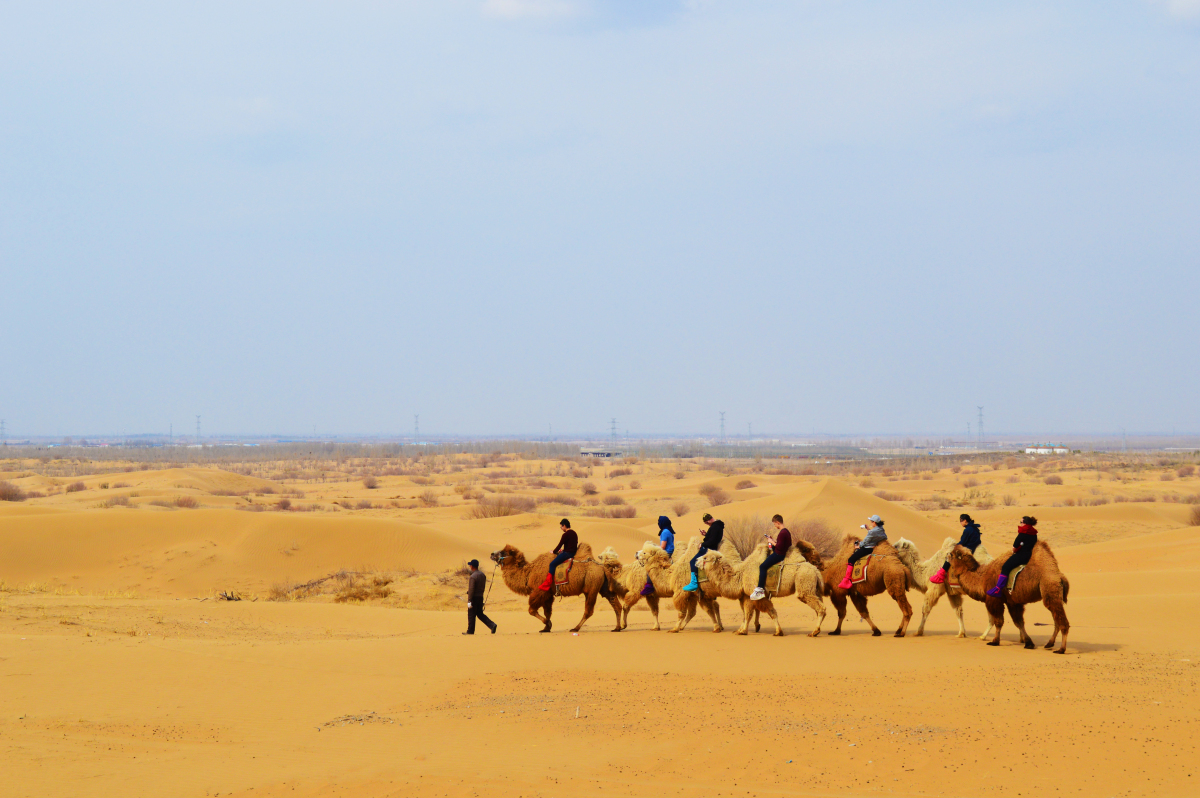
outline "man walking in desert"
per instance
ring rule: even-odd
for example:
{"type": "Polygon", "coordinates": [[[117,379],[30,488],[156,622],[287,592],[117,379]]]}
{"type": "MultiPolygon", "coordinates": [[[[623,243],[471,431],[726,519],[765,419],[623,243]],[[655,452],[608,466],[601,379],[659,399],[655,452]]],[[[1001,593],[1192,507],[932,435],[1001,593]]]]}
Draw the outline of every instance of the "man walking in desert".
{"type": "Polygon", "coordinates": [[[468,579],[468,629],[461,634],[473,636],[477,617],[494,635],[497,629],[497,624],[489,619],[483,612],[486,581],[486,577],[478,568],[479,564],[478,560],[473,559],[467,563],[471,572],[468,579]]]}

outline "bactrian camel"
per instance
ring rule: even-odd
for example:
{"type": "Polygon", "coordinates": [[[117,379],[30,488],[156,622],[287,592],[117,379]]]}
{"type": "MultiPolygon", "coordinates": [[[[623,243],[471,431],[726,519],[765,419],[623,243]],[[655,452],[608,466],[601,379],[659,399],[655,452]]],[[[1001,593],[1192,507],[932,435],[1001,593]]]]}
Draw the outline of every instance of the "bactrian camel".
{"type": "Polygon", "coordinates": [[[886,592],[897,602],[902,613],[901,623],[895,633],[895,637],[903,637],[911,620],[912,608],[907,599],[906,591],[916,587],[914,571],[919,565],[919,555],[914,544],[902,537],[893,544],[886,541],[875,546],[866,581],[854,584],[848,591],[838,587],[845,574],[846,562],[860,538],[854,535],[847,535],[839,552],[826,561],[823,575],[825,590],[838,614],[838,625],[829,635],[840,635],[847,608],[847,598],[851,601],[860,615],[869,625],[874,636],[882,634],[871,619],[867,607],[867,597],[886,592]]]}
{"type": "MultiPolygon", "coordinates": [[[[922,617],[914,636],[922,636],[927,619],[933,608],[943,596],[947,598],[956,614],[958,623],[958,638],[967,637],[963,616],[963,593],[961,588],[953,588],[946,582],[936,584],[929,582],[929,578],[941,568],[942,564],[948,561],[950,553],[958,543],[958,539],[954,537],[946,537],[941,548],[932,557],[919,563],[914,570],[915,587],[925,593],[922,617]]],[[[975,558],[983,566],[993,560],[982,543],[976,549],[975,558]]],[[[990,622],[987,628],[978,639],[985,639],[993,632],[990,622]]]]}
{"type": "MultiPolygon", "coordinates": [[[[698,605],[706,611],[713,622],[713,632],[724,632],[716,592],[710,589],[705,591],[703,582],[700,590],[692,592],[681,590],[690,580],[690,561],[698,551],[703,538],[694,535],[682,551],[678,547],[668,570],[663,568],[652,559],[642,559],[652,579],[658,571],[662,570],[672,591],[672,600],[678,614],[677,625],[668,632],[679,633],[695,615],[698,605]]],[[[732,552],[736,557],[736,552],[730,543],[726,542],[722,545],[722,551],[732,552]]]]}
{"type": "MultiPolygon", "coordinates": [[[[623,629],[628,627],[628,617],[631,610],[640,600],[645,599],[654,619],[652,631],[660,631],[659,610],[659,598],[672,598],[673,592],[669,573],[672,563],[671,556],[656,543],[647,541],[641,550],[635,552],[635,562],[620,568],[615,577],[614,586],[621,608],[620,623],[623,629]],[[655,591],[648,595],[641,595],[648,577],[655,591]],[[649,572],[646,565],[654,561],[654,566],[649,572]]],[[[609,547],[598,558],[603,565],[610,566],[619,559],[615,550],[609,547]]]]}
{"type": "Polygon", "coordinates": [[[720,597],[738,600],[745,620],[735,634],[746,635],[753,614],[757,628],[757,613],[764,610],[775,623],[775,637],[784,634],[771,598],[784,597],[794,594],[817,615],[817,622],[809,637],[818,636],[826,613],[824,605],[824,581],[820,570],[813,562],[820,563],[820,558],[813,547],[805,541],[798,540],[789,550],[783,562],[779,588],[771,597],[755,601],[750,598],[757,586],[760,567],[767,557],[767,543],[759,544],[744,561],[735,551],[708,552],[700,561],[709,581],[701,585],[701,589],[711,585],[720,597]]]}
{"type": "Polygon", "coordinates": [[[1017,626],[1025,649],[1033,649],[1035,645],[1024,626],[1024,605],[1041,601],[1051,613],[1055,626],[1052,636],[1044,647],[1051,650],[1060,632],[1062,636],[1061,646],[1054,651],[1058,654],[1065,654],[1069,624],[1064,608],[1069,590],[1069,581],[1061,572],[1056,558],[1046,541],[1038,541],[1033,548],[1030,561],[1012,585],[1012,590],[1005,588],[1000,597],[987,596],[986,591],[995,585],[1002,566],[1007,558],[1000,557],[982,566],[968,550],[958,545],[950,554],[951,573],[961,584],[965,592],[973,598],[984,603],[996,633],[988,645],[998,646],[1003,622],[1003,612],[1006,605],[1013,621],[1017,626]]]}
{"type": "MultiPolygon", "coordinates": [[[[540,555],[531,562],[527,561],[521,551],[508,544],[502,550],[490,554],[491,559],[499,564],[505,584],[516,594],[529,596],[528,613],[544,623],[543,632],[550,632],[552,627],[551,617],[556,588],[545,591],[538,589],[547,574],[553,556],[550,552],[540,555]],[[544,611],[544,617],[538,610],[544,611]]],[[[594,559],[590,545],[580,542],[568,581],[561,589],[562,596],[585,596],[584,614],[572,631],[577,632],[593,613],[598,595],[604,597],[611,605],[616,616],[616,627],[611,631],[621,631],[621,609],[615,595],[614,575],[620,568],[619,561],[603,565],[594,559]]]]}

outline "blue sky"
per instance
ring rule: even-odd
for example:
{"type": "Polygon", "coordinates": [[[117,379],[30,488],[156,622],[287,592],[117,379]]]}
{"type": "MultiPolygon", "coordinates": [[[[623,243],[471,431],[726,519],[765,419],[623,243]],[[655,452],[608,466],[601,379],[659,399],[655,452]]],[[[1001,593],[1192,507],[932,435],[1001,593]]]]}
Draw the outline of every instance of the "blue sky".
{"type": "Polygon", "coordinates": [[[41,3],[10,1],[0,7],[0,326],[8,355],[0,380],[0,412],[12,435],[132,433],[189,428],[199,413],[212,433],[404,433],[418,412],[429,435],[606,431],[609,417],[631,431],[711,435],[724,409],[729,429],[762,432],[932,433],[961,431],[982,403],[992,432],[1199,431],[1200,359],[1191,304],[1200,292],[1200,0],[1003,4],[842,2],[485,0],[481,2],[41,3]]]}

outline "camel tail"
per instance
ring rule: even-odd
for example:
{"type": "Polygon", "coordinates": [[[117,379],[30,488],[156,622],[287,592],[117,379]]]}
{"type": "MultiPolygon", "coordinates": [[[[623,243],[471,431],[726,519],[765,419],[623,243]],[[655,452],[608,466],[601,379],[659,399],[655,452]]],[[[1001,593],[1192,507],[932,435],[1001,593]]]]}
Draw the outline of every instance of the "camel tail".
{"type": "Polygon", "coordinates": [[[1067,603],[1070,584],[1066,576],[1060,574],[1060,579],[1062,590],[1062,599],[1064,603],[1067,603]]]}

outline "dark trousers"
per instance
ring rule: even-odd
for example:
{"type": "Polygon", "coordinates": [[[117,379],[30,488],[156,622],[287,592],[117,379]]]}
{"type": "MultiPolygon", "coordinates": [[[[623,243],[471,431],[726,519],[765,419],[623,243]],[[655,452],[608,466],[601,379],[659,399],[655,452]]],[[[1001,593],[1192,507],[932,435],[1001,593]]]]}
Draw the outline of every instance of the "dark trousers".
{"type": "Polygon", "coordinates": [[[852,565],[863,558],[873,553],[873,547],[866,548],[856,547],[848,559],[848,564],[852,565]]]}
{"type": "Polygon", "coordinates": [[[785,554],[770,553],[759,567],[759,573],[758,588],[765,588],[765,584],[767,577],[768,570],[775,565],[781,562],[785,559],[785,554]]]}
{"type": "Polygon", "coordinates": [[[468,626],[467,633],[472,635],[475,631],[475,626],[477,617],[487,628],[491,629],[495,624],[484,614],[483,597],[472,597],[470,600],[470,606],[468,609],[468,626]]]}
{"type": "Polygon", "coordinates": [[[553,558],[549,566],[549,573],[553,576],[558,566],[570,559],[575,555],[570,553],[569,553],[565,552],[560,553],[553,558]]]}
{"type": "Polygon", "coordinates": [[[697,574],[697,561],[706,554],[709,550],[703,546],[700,546],[696,555],[690,560],[690,569],[693,574],[697,574]]]}
{"type": "Polygon", "coordinates": [[[1002,567],[1001,571],[1004,576],[1009,576],[1012,570],[1019,566],[1028,564],[1030,560],[1032,551],[1032,546],[1022,546],[1008,558],[1002,567]]]}

